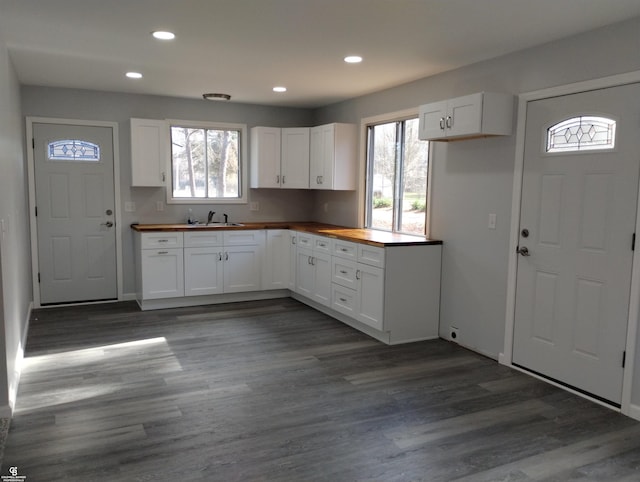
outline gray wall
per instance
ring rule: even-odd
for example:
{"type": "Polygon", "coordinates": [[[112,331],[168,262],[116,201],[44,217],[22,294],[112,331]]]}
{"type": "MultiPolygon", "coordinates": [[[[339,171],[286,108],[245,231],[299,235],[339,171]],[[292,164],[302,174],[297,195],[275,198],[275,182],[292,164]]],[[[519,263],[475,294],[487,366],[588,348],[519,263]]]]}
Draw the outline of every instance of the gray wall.
{"type": "Polygon", "coordinates": [[[190,205],[164,205],[164,211],[156,212],[156,201],[166,202],[165,189],[131,187],[130,136],[129,118],[133,117],[155,119],[171,119],[217,121],[246,124],[248,128],[259,125],[282,127],[310,125],[312,111],[304,109],[283,108],[156,96],[122,94],[83,90],[22,86],[22,109],[25,116],[55,117],[80,120],[109,121],[118,123],[119,139],[121,202],[134,201],[136,205],[136,213],[122,213],[123,239],[124,294],[135,292],[133,237],[129,225],[134,222],[145,223],[182,223],[186,221],[187,211],[191,207],[196,218],[205,220],[209,210],[229,214],[229,219],[239,221],[281,221],[310,220],[313,195],[310,191],[269,189],[249,189],[249,201],[259,201],[260,211],[250,212],[247,204],[223,205],[208,204],[190,205]]]}
{"type": "Polygon", "coordinates": [[[0,232],[0,341],[0,352],[0,409],[6,417],[10,401],[14,401],[19,376],[18,365],[22,356],[24,338],[27,328],[30,304],[32,300],[30,246],[27,200],[27,176],[24,158],[24,139],[21,112],[19,84],[4,43],[0,42],[0,219],[4,221],[5,229],[4,237],[0,232]]]}
{"type": "MultiPolygon", "coordinates": [[[[441,335],[446,337],[449,325],[458,326],[460,343],[496,359],[503,348],[510,218],[515,148],[515,136],[435,145],[433,158],[432,219],[431,237],[444,240],[441,303],[441,335]],[[489,213],[497,213],[497,230],[487,228],[489,213]]],[[[640,69],[640,18],[628,21],[542,46],[504,56],[320,109],[314,113],[314,122],[359,122],[364,118],[415,107],[421,104],[480,91],[506,92],[516,94],[640,69]]],[[[322,208],[327,201],[341,207],[341,218],[357,223],[357,193],[318,193],[315,199],[314,218],[319,221],[331,221],[322,208]]],[[[636,400],[640,401],[640,382],[639,391],[636,400]]]]}

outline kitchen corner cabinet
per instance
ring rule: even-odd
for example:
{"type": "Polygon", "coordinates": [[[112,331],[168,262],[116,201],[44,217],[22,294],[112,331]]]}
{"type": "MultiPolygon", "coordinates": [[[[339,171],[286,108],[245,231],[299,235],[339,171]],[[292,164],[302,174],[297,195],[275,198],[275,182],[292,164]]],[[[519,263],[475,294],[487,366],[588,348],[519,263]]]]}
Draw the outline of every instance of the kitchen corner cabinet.
{"type": "Polygon", "coordinates": [[[250,184],[251,188],[309,189],[309,128],[289,128],[255,127],[251,129],[251,167],[250,184]]]}
{"type": "Polygon", "coordinates": [[[266,230],[265,258],[264,256],[263,270],[262,289],[266,290],[279,289],[289,289],[290,285],[291,257],[290,252],[291,240],[290,231],[285,229],[266,230]]]}
{"type": "Polygon", "coordinates": [[[419,136],[421,140],[443,141],[490,136],[507,135],[512,134],[514,96],[507,94],[483,92],[423,105],[419,107],[419,136]]]}
{"type": "Polygon", "coordinates": [[[164,187],[166,178],[165,171],[167,162],[169,137],[167,123],[161,120],[130,118],[131,134],[131,149],[132,187],[164,187]]]}
{"type": "Polygon", "coordinates": [[[357,127],[353,124],[334,123],[310,128],[310,168],[309,185],[311,189],[332,190],[355,190],[357,182],[357,127]]]}

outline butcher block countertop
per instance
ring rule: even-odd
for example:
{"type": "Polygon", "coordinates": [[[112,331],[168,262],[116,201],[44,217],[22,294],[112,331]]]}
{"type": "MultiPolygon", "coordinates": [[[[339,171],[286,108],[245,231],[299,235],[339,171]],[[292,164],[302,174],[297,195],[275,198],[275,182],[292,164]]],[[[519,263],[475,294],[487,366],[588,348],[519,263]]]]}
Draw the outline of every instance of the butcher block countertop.
{"type": "Polygon", "coordinates": [[[218,226],[171,224],[132,224],[130,228],[141,233],[152,232],[162,232],[214,230],[241,230],[264,229],[289,229],[307,232],[343,240],[367,244],[377,246],[441,245],[442,241],[429,239],[425,237],[393,233],[377,230],[352,228],[312,222],[255,222],[251,223],[244,223],[240,226],[218,226]]]}

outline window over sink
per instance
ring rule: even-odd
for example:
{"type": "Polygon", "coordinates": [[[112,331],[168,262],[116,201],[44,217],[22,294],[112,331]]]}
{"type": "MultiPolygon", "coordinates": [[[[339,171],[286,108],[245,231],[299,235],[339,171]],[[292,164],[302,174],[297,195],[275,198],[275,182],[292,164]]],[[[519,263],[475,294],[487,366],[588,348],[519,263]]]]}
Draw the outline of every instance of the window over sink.
{"type": "Polygon", "coordinates": [[[246,203],[246,126],[242,124],[214,123],[180,121],[170,121],[170,142],[171,146],[170,165],[171,180],[168,203],[201,203],[205,202],[228,203],[246,203]]]}

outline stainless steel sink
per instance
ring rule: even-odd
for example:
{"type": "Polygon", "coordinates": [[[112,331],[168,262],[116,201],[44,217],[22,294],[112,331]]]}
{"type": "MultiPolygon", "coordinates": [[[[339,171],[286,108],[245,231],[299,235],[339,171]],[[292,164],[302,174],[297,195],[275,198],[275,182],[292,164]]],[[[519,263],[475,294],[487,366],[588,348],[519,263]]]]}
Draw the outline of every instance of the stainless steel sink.
{"type": "Polygon", "coordinates": [[[241,227],[245,225],[241,223],[237,223],[227,222],[228,223],[220,222],[213,222],[215,223],[203,224],[185,224],[185,228],[186,227],[190,229],[207,228],[214,228],[235,227],[241,227]]]}

